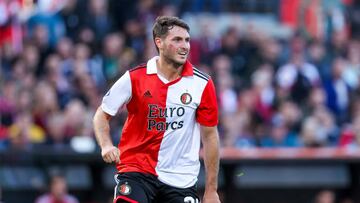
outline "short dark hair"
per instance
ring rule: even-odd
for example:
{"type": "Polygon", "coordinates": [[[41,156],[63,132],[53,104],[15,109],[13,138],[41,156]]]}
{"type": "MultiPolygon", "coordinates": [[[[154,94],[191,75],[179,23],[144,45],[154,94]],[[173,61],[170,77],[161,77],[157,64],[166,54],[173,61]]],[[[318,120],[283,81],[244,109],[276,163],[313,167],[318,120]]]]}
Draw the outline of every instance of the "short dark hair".
{"type": "MultiPolygon", "coordinates": [[[[171,30],[174,26],[178,26],[183,28],[187,30],[189,33],[190,29],[190,28],[187,23],[177,17],[171,16],[161,16],[157,17],[153,26],[153,37],[154,43],[156,37],[163,38],[167,36],[169,30],[171,30]]],[[[158,48],[155,43],[157,51],[159,52],[158,48]]]]}

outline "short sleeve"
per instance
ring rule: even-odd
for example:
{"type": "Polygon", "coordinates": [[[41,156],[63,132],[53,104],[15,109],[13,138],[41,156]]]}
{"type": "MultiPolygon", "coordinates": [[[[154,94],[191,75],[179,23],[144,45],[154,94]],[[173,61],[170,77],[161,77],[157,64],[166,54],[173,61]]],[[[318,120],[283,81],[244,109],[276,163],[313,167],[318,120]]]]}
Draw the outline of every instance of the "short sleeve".
{"type": "Polygon", "coordinates": [[[129,101],[131,97],[132,93],[131,81],[129,72],[127,71],[124,75],[119,78],[110,89],[103,98],[101,106],[102,110],[107,113],[113,116],[117,113],[120,107],[121,107],[129,101]]]}
{"type": "Polygon", "coordinates": [[[202,95],[200,104],[197,109],[196,112],[196,119],[199,124],[206,126],[216,126],[218,123],[218,107],[217,102],[216,93],[213,81],[210,79],[205,87],[203,92],[202,95]]]}

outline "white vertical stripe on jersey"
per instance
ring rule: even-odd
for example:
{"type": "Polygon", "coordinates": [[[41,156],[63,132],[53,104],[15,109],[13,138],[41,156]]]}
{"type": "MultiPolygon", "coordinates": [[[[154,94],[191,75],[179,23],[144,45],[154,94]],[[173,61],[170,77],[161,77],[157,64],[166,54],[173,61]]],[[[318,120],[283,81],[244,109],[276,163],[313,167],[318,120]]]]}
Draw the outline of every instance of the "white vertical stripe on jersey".
{"type": "Polygon", "coordinates": [[[185,110],[185,114],[181,117],[166,117],[166,123],[178,122],[183,121],[183,127],[180,129],[172,129],[170,125],[165,133],[160,147],[156,169],[159,180],[169,185],[176,187],[185,188],[193,186],[196,182],[200,167],[199,157],[200,141],[200,130],[199,125],[196,121],[196,109],[200,103],[202,94],[207,83],[207,81],[191,75],[191,77],[184,77],[178,82],[168,87],[166,106],[169,108],[175,108],[183,107],[185,110]],[[191,104],[183,104],[180,98],[183,93],[189,93],[192,98],[191,104]]]}

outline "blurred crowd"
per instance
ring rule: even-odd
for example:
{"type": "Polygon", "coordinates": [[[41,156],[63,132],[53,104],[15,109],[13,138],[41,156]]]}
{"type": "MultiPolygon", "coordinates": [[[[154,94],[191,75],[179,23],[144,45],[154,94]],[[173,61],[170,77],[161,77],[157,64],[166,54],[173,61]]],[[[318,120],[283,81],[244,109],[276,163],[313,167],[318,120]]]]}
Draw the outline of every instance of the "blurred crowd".
{"type": "MultiPolygon", "coordinates": [[[[88,0],[0,0],[0,150],[15,149],[29,150],[42,147],[57,150],[71,149],[81,152],[88,152],[96,149],[92,126],[92,117],[104,94],[113,83],[127,70],[157,54],[152,40],[151,27],[157,15],[169,15],[182,16],[190,12],[199,17],[204,12],[219,15],[228,12],[234,13],[247,12],[274,13],[280,25],[291,27],[292,35],[286,38],[278,38],[251,27],[240,31],[235,25],[220,31],[221,36],[212,36],[205,31],[192,38],[190,60],[196,67],[210,74],[215,81],[220,107],[220,133],[222,146],[243,147],[319,147],[328,146],[353,148],[360,145],[360,1],[354,0],[272,0],[266,1],[216,0],[176,1],[156,0],[88,0]]],[[[112,137],[117,142],[127,112],[123,112],[112,120],[112,137]]]]}

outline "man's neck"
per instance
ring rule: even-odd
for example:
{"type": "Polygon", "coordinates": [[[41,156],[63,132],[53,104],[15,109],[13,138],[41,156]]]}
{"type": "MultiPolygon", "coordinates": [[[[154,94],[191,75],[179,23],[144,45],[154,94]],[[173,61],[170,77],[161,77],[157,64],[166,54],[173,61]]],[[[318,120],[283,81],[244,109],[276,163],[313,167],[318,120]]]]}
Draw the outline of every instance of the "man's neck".
{"type": "Polygon", "coordinates": [[[175,64],[169,63],[161,57],[156,61],[158,74],[159,74],[170,82],[179,78],[181,75],[183,69],[183,65],[179,66],[180,67],[175,67],[175,64]]]}

